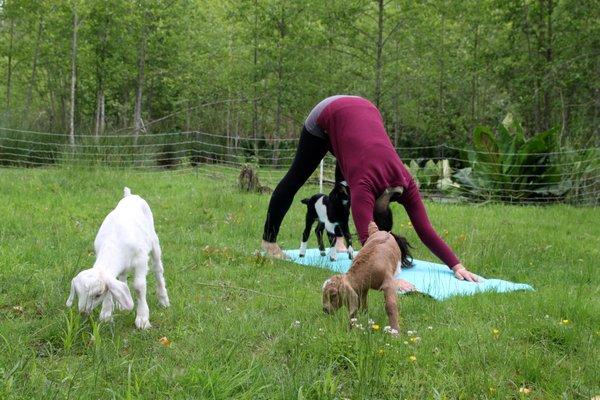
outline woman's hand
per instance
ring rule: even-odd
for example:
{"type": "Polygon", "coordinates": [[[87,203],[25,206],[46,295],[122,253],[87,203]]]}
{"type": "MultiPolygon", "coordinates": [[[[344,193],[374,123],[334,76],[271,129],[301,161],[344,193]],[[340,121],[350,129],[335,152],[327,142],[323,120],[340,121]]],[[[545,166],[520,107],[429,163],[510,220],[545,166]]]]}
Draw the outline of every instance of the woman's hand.
{"type": "Polygon", "coordinates": [[[454,274],[455,277],[460,280],[464,280],[472,282],[480,282],[480,277],[472,273],[466,269],[463,265],[459,263],[451,268],[453,270],[454,274]]]}

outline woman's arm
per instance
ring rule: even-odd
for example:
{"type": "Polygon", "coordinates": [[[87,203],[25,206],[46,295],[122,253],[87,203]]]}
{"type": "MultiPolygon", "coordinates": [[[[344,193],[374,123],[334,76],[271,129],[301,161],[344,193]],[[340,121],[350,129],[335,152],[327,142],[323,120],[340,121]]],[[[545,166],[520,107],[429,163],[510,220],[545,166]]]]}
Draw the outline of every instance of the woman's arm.
{"type": "Polygon", "coordinates": [[[412,181],[400,199],[406,211],[417,234],[421,240],[430,250],[450,268],[461,263],[450,248],[439,236],[434,229],[428,217],[417,187],[412,181]]]}
{"type": "Polygon", "coordinates": [[[475,282],[479,281],[478,277],[467,270],[460,262],[452,250],[438,235],[432,225],[428,217],[417,187],[413,180],[411,182],[401,198],[401,202],[405,208],[413,226],[417,234],[423,243],[440,259],[449,267],[452,269],[457,279],[475,282]]]}
{"type": "Polygon", "coordinates": [[[361,244],[364,244],[368,238],[368,225],[373,219],[373,212],[375,201],[375,196],[365,187],[359,186],[357,187],[350,188],[351,200],[351,211],[355,226],[358,233],[361,244]]]}

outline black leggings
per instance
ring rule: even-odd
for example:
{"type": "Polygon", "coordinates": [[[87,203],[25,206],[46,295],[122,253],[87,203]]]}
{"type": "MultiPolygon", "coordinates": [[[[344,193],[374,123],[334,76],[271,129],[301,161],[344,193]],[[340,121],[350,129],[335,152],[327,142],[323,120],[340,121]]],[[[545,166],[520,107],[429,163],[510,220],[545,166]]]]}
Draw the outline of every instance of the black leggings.
{"type": "MultiPolygon", "coordinates": [[[[295,195],[302,186],[316,169],[328,150],[328,140],[313,135],[303,128],[299,141],[296,154],[289,170],[277,186],[274,191],[270,200],[263,233],[263,239],[268,242],[276,242],[277,236],[283,219],[290,207],[295,195]]],[[[336,180],[343,180],[338,168],[336,166],[336,180]]]]}

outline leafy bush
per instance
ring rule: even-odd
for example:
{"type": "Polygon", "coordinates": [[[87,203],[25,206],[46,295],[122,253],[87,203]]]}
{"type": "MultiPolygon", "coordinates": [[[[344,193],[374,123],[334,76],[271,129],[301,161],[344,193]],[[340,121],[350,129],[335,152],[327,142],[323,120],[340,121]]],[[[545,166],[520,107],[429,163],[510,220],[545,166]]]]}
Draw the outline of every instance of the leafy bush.
{"type": "Polygon", "coordinates": [[[22,131],[0,130],[0,166],[36,167],[41,166],[50,165],[61,161],[61,157],[62,149],[65,144],[65,140],[61,137],[49,135],[41,136],[22,131]]]}
{"type": "Polygon", "coordinates": [[[460,186],[452,180],[452,170],[451,170],[448,159],[443,159],[438,161],[428,160],[422,168],[418,166],[418,162],[412,159],[407,167],[414,179],[420,189],[426,191],[438,191],[444,193],[448,193],[460,186]]]}
{"type": "Polygon", "coordinates": [[[480,126],[475,129],[473,137],[473,148],[466,151],[470,167],[459,170],[454,176],[466,191],[472,196],[509,201],[521,200],[540,201],[556,200],[564,197],[572,186],[571,180],[565,178],[559,160],[557,129],[551,129],[537,134],[526,140],[522,127],[507,117],[494,131],[490,127],[480,126]]]}
{"type": "Polygon", "coordinates": [[[594,148],[580,151],[569,149],[564,152],[560,160],[561,164],[570,166],[563,176],[563,180],[569,181],[572,189],[567,193],[566,200],[573,203],[595,205],[600,204],[600,176],[598,171],[600,171],[600,148],[594,148]]]}

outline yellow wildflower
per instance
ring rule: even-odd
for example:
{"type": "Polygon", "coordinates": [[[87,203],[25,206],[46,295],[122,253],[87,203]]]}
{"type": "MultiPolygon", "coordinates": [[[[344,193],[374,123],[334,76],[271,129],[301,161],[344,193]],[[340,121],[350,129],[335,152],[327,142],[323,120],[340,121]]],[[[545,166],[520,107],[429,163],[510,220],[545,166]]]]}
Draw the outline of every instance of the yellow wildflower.
{"type": "Polygon", "coordinates": [[[417,359],[416,356],[412,355],[409,357],[409,360],[412,362],[416,362],[417,359]]]}
{"type": "Polygon", "coordinates": [[[372,324],[372,326],[371,326],[374,331],[378,331],[380,328],[381,327],[377,324],[372,324]]]}
{"type": "Polygon", "coordinates": [[[164,336],[160,338],[159,341],[162,345],[166,347],[170,347],[171,343],[171,341],[165,336],[164,336]]]}
{"type": "Polygon", "coordinates": [[[528,394],[532,392],[532,389],[530,388],[525,387],[521,387],[520,389],[519,387],[519,393],[528,394]]]}

